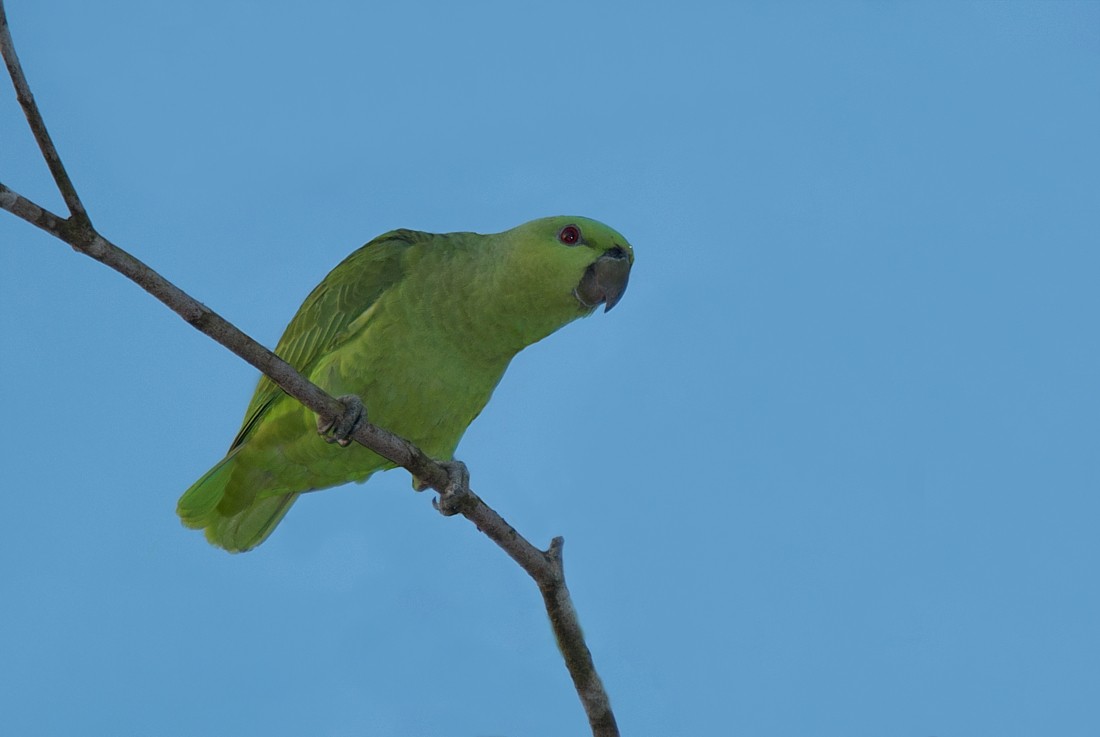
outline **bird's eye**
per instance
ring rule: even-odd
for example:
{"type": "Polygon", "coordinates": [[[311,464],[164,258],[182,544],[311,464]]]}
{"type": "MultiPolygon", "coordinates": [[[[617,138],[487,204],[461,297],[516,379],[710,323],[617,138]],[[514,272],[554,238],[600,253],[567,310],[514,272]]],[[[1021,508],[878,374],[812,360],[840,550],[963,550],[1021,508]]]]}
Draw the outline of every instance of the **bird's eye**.
{"type": "Polygon", "coordinates": [[[581,239],[581,234],[579,228],[574,225],[567,225],[560,230],[558,237],[560,242],[570,246],[578,244],[581,239]]]}

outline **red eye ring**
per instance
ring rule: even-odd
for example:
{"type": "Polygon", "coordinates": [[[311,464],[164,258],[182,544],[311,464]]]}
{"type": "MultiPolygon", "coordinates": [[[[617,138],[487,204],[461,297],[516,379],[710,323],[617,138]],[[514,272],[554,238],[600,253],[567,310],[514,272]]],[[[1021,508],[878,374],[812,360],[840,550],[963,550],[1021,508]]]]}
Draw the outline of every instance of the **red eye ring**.
{"type": "Polygon", "coordinates": [[[581,232],[577,226],[571,224],[565,226],[560,230],[558,235],[559,241],[566,245],[577,245],[581,240],[581,232]]]}

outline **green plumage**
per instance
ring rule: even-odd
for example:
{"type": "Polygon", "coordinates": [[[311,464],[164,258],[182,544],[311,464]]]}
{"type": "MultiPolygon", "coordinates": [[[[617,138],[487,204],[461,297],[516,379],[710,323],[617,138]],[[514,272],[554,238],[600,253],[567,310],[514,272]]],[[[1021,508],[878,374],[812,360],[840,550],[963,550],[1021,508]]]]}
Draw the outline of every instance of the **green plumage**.
{"type": "MultiPolygon", "coordinates": [[[[479,414],[515,354],[604,302],[609,309],[621,296],[634,254],[624,237],[598,222],[576,216],[537,220],[500,234],[455,233],[442,235],[400,230],[382,235],[348,256],[308,296],[279,341],[275,352],[333,396],[356,394],[362,399],[371,422],[403,436],[437,459],[449,460],[468,425],[479,414]]],[[[300,493],[356,481],[393,465],[357,443],[345,448],[325,442],[317,433],[315,416],[264,376],[259,383],[227,455],[182,495],[177,510],[185,526],[205,530],[208,541],[234,552],[251,549],[268,537],[300,493]]]]}

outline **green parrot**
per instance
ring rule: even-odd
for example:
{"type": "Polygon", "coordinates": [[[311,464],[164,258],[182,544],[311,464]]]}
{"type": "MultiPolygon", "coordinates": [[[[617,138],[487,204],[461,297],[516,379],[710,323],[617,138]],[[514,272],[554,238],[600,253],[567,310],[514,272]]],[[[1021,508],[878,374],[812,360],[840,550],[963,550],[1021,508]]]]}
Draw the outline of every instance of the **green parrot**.
{"type": "MultiPolygon", "coordinates": [[[[623,236],[605,225],[587,218],[559,216],[535,220],[498,234],[454,233],[440,235],[399,229],[380,236],[346,257],[308,296],[279,341],[275,352],[325,391],[365,407],[371,422],[408,439],[433,458],[449,461],[465,430],[484,407],[514,355],[602,304],[609,311],[623,295],[633,262],[633,249],[623,236]]],[[[335,431],[266,377],[261,378],[227,454],[182,495],[176,511],[187,528],[204,529],[208,541],[232,552],[248,551],[264,541],[301,493],[366,479],[393,464],[357,443],[345,448],[352,426],[335,431]]]]}

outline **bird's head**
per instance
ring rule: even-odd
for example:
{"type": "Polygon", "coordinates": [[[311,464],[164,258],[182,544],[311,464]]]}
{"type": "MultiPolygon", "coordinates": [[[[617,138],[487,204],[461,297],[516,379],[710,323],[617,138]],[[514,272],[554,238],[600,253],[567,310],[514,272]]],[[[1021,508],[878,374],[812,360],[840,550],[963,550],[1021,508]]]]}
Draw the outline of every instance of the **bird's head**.
{"type": "Polygon", "coordinates": [[[601,303],[607,311],[619,302],[626,288],[634,257],[632,248],[622,235],[598,221],[578,216],[556,216],[532,221],[486,239],[494,266],[486,270],[473,286],[478,298],[484,297],[489,316],[484,326],[513,352],[542,339],[573,320],[591,314],[601,303]]]}
{"type": "Polygon", "coordinates": [[[621,234],[600,222],[579,216],[555,216],[528,222],[504,234],[509,246],[508,260],[512,263],[519,286],[546,309],[561,311],[571,318],[589,314],[603,303],[605,312],[617,304],[625,291],[634,258],[632,247],[621,234]]]}

